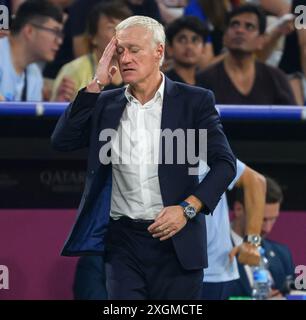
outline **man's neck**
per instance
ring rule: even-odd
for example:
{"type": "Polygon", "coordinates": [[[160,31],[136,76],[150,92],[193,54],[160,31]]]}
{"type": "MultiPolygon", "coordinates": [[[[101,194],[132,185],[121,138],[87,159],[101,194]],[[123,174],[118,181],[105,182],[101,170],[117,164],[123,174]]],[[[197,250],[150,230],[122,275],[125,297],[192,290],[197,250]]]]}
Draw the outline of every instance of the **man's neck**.
{"type": "Polygon", "coordinates": [[[174,63],[173,69],[185,82],[186,83],[191,85],[195,85],[196,81],[195,79],[196,69],[196,65],[192,66],[184,66],[180,64],[176,63],[174,63]]]}
{"type": "Polygon", "coordinates": [[[12,62],[17,74],[21,74],[26,68],[29,64],[35,61],[36,60],[32,58],[30,53],[26,45],[24,45],[24,40],[21,38],[17,36],[10,36],[9,39],[11,54],[11,56],[12,62]]]}
{"type": "Polygon", "coordinates": [[[251,71],[254,67],[255,63],[255,59],[253,54],[235,54],[230,52],[226,55],[224,59],[224,63],[226,70],[230,70],[231,72],[238,73],[246,73],[251,71]]]}
{"type": "Polygon", "coordinates": [[[142,105],[151,100],[154,96],[160,86],[162,82],[162,76],[159,70],[157,73],[146,79],[143,83],[137,84],[131,84],[129,85],[131,92],[131,93],[142,105]]]}

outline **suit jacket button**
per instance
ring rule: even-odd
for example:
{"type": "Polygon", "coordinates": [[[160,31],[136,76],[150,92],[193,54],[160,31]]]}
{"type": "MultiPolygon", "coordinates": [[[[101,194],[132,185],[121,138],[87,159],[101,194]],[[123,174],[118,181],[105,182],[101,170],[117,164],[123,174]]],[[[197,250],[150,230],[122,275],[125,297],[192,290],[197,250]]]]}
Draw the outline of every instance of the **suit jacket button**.
{"type": "Polygon", "coordinates": [[[91,172],[92,176],[95,172],[93,169],[91,172]]]}

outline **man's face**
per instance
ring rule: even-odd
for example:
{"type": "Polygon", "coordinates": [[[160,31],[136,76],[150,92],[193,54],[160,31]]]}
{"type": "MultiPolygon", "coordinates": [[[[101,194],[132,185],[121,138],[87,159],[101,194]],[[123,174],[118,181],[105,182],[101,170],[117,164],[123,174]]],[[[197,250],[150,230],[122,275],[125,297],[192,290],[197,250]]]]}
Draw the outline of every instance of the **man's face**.
{"type": "Polygon", "coordinates": [[[259,33],[259,24],[258,19],[256,14],[250,13],[242,13],[242,14],[235,16],[231,19],[228,27],[224,35],[224,46],[228,48],[230,51],[234,51],[244,53],[252,53],[261,48],[262,46],[263,37],[259,33]]]}
{"type": "Polygon", "coordinates": [[[118,42],[117,45],[117,57],[121,76],[124,82],[130,84],[139,84],[145,81],[159,69],[159,62],[164,51],[163,45],[155,45],[152,38],[152,33],[148,30],[140,26],[135,26],[119,31],[116,36],[118,42]]]}
{"type": "Polygon", "coordinates": [[[197,65],[201,57],[204,52],[204,43],[202,37],[198,34],[188,29],[183,29],[177,33],[173,38],[172,45],[168,47],[168,51],[169,55],[173,58],[175,62],[179,64],[187,67],[191,67],[197,65]]]}
{"type": "Polygon", "coordinates": [[[93,37],[92,42],[94,46],[98,48],[101,53],[104,51],[107,45],[115,34],[115,29],[116,25],[120,23],[121,21],[122,20],[110,17],[109,17],[102,15],[99,19],[98,23],[97,34],[93,37]]]}
{"type": "Polygon", "coordinates": [[[49,18],[44,23],[34,22],[29,24],[32,28],[32,32],[30,32],[28,40],[29,40],[29,45],[34,57],[35,57],[35,61],[46,61],[48,62],[54,60],[56,54],[59,49],[63,39],[62,31],[63,25],[53,19],[49,18]]]}
{"type": "Polygon", "coordinates": [[[264,218],[262,227],[261,234],[262,237],[266,237],[272,230],[275,223],[279,215],[280,207],[280,203],[274,203],[272,204],[267,204],[265,205],[264,218]]]}

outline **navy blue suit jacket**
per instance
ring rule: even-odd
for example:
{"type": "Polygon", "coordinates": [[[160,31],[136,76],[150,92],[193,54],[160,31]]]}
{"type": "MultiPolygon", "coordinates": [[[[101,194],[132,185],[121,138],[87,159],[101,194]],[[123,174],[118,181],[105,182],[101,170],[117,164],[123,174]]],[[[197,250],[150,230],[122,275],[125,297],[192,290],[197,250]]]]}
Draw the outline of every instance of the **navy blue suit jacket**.
{"type": "MultiPolygon", "coordinates": [[[[268,267],[274,280],[274,284],[273,288],[276,289],[281,290],[283,287],[287,276],[291,276],[294,277],[294,266],[291,254],[287,246],[271,240],[264,239],[262,244],[265,249],[265,255],[268,261],[268,267]]],[[[234,291],[230,295],[241,296],[251,296],[252,292],[251,286],[245,271],[244,266],[238,263],[240,278],[235,282],[234,291]]]]}
{"type": "MultiPolygon", "coordinates": [[[[80,91],[75,100],[67,109],[60,118],[51,138],[52,145],[59,151],[69,151],[88,147],[88,167],[85,186],[78,212],[78,217],[70,235],[62,251],[63,255],[103,254],[104,240],[109,217],[111,189],[111,165],[100,164],[99,152],[106,142],[99,141],[99,135],[102,129],[117,129],[127,102],[124,92],[125,88],[121,88],[96,94],[80,91]]],[[[162,112],[161,127],[162,131],[167,128],[173,131],[179,128],[186,129],[207,129],[207,162],[211,169],[204,180],[199,184],[197,175],[188,175],[189,166],[186,153],[185,164],[167,164],[164,160],[166,151],[162,143],[162,160],[158,167],[158,173],[162,199],[164,206],[177,205],[190,195],[194,195],[202,201],[205,205],[203,212],[207,214],[213,211],[227,187],[235,176],[236,168],[235,158],[225,137],[219,116],[214,106],[214,97],[211,91],[174,82],[166,78],[162,112]]],[[[198,214],[195,218],[188,222],[186,226],[172,238],[177,257],[184,268],[189,270],[207,267],[205,214],[198,214]]],[[[176,163],[176,143],[173,143],[174,163],[176,163]]]]}

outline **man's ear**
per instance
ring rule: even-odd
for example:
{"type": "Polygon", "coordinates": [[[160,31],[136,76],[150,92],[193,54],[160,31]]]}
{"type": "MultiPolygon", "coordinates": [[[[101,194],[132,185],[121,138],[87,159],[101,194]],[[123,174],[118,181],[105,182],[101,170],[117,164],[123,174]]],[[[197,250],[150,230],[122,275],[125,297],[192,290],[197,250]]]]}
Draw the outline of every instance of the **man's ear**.
{"type": "Polygon", "coordinates": [[[22,31],[21,31],[23,35],[24,35],[26,39],[30,39],[31,37],[35,31],[34,29],[36,29],[30,24],[26,24],[22,29],[22,31]]]}
{"type": "Polygon", "coordinates": [[[159,60],[163,57],[165,49],[164,45],[160,43],[160,44],[157,45],[156,51],[157,57],[159,60]]]}

